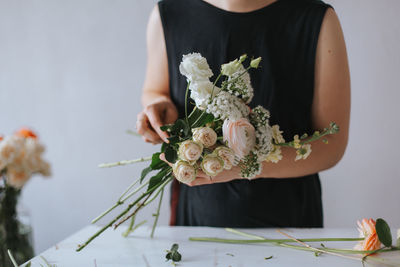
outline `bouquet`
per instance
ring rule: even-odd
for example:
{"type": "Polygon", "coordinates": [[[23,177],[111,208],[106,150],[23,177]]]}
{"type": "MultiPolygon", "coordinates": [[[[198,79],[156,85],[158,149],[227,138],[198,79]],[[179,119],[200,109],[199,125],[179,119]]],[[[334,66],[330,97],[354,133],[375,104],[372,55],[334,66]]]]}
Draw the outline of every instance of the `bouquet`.
{"type": "Polygon", "coordinates": [[[141,194],[134,200],[118,215],[91,237],[84,244],[79,246],[78,251],[82,249],[105,230],[113,225],[117,227],[124,222],[131,219],[127,234],[134,228],[135,216],[140,210],[160,196],[159,203],[151,236],[153,236],[155,227],[157,223],[164,188],[175,178],[180,182],[189,183],[196,179],[197,172],[201,170],[211,178],[225,170],[229,170],[234,166],[239,166],[241,178],[252,179],[261,173],[263,161],[276,163],[282,159],[281,147],[289,147],[296,150],[296,160],[306,159],[311,154],[311,142],[321,139],[326,143],[325,136],[337,133],[340,128],[333,122],[320,132],[316,131],[310,137],[306,134],[293,136],[293,140],[285,141],[278,125],[269,125],[270,112],[262,106],[252,108],[248,107],[254,95],[248,70],[258,68],[262,58],[250,59],[245,55],[221,66],[220,72],[214,81],[209,80],[214,75],[205,58],[198,53],[192,53],[183,56],[179,71],[187,78],[187,86],[185,96],[185,117],[177,120],[174,124],[161,126],[161,129],[169,134],[168,143],[163,143],[160,152],[153,154],[151,158],[144,158],[100,165],[103,167],[109,167],[150,160],[150,165],[142,171],[141,177],[130,186],[112,207],[93,220],[93,224],[146,187],[145,192],[141,194]],[[188,114],[189,94],[195,105],[194,109],[188,114]],[[159,159],[163,152],[166,161],[159,159]],[[152,171],[157,173],[147,178],[152,171]],[[249,62],[245,68],[244,62],[249,62]],[[134,188],[139,183],[138,187],[134,188]]]}
{"type": "Polygon", "coordinates": [[[16,208],[21,189],[33,174],[40,174],[46,176],[50,176],[50,166],[42,157],[44,150],[44,146],[39,142],[35,133],[26,128],[22,128],[13,135],[4,138],[0,136],[0,266],[11,266],[7,254],[8,249],[13,251],[17,262],[21,263],[25,262],[34,256],[33,249],[30,242],[29,236],[24,228],[28,227],[18,221],[16,208]]]}

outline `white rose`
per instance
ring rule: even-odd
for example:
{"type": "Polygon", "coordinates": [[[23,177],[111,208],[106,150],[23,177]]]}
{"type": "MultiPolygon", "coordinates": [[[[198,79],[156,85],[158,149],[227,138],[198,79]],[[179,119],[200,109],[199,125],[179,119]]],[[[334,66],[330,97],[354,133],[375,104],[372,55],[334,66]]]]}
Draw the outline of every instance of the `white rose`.
{"type": "Polygon", "coordinates": [[[213,153],[220,157],[224,162],[224,169],[229,170],[234,166],[236,165],[235,156],[233,150],[225,146],[220,146],[216,148],[213,153]]]}
{"type": "Polygon", "coordinates": [[[224,161],[219,157],[218,156],[213,154],[209,154],[204,157],[201,163],[201,167],[202,169],[207,175],[211,176],[215,176],[222,172],[224,168],[224,161]]]}
{"type": "Polygon", "coordinates": [[[195,180],[196,176],[196,171],[195,167],[194,167],[187,162],[180,160],[173,165],[173,172],[176,179],[181,182],[185,183],[189,183],[195,180]]]}
{"type": "Polygon", "coordinates": [[[186,76],[189,81],[193,82],[205,80],[208,80],[213,74],[208,64],[206,58],[202,57],[200,53],[189,53],[191,54],[183,55],[182,61],[179,67],[179,69],[182,75],[186,76]]]}
{"type": "Polygon", "coordinates": [[[195,102],[197,107],[202,110],[206,109],[208,104],[211,99],[211,93],[213,96],[212,98],[217,95],[220,91],[221,89],[216,86],[212,85],[214,84],[208,80],[203,80],[205,81],[197,81],[190,84],[190,88],[191,92],[190,96],[195,102]]]}
{"type": "Polygon", "coordinates": [[[200,128],[196,128],[192,129],[193,135],[193,141],[201,143],[204,147],[208,148],[216,144],[217,140],[217,135],[215,131],[212,128],[208,127],[198,127],[200,128]]]}
{"type": "Polygon", "coordinates": [[[186,140],[180,144],[178,154],[181,159],[189,162],[193,164],[199,159],[203,151],[203,147],[201,143],[198,143],[191,140],[186,140]]]}

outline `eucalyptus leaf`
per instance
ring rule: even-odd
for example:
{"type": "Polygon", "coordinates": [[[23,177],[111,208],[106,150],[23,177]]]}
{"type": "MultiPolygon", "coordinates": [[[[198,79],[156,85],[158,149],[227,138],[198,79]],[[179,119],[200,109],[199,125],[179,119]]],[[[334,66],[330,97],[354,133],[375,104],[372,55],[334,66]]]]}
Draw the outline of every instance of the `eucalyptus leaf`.
{"type": "Polygon", "coordinates": [[[177,262],[181,261],[182,257],[180,253],[178,251],[179,245],[175,243],[176,244],[173,244],[170,250],[167,250],[166,258],[168,262],[168,260],[172,260],[173,262],[177,262]]]}
{"type": "Polygon", "coordinates": [[[381,218],[378,218],[376,222],[376,230],[378,237],[380,241],[384,246],[389,247],[392,245],[392,237],[390,228],[386,222],[386,221],[381,218]]]}

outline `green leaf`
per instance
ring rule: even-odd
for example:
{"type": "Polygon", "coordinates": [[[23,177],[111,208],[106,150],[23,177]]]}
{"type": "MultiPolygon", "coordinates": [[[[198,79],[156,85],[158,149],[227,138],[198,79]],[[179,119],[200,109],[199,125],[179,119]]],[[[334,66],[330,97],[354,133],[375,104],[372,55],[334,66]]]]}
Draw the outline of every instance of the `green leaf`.
{"type": "Polygon", "coordinates": [[[177,251],[179,247],[179,245],[175,243],[174,243],[171,248],[171,251],[177,251]]]}
{"type": "Polygon", "coordinates": [[[165,157],[167,161],[171,163],[175,163],[178,157],[177,155],[177,151],[173,148],[170,146],[169,145],[166,149],[165,153],[165,157]]]}
{"type": "Polygon", "coordinates": [[[376,230],[378,237],[380,241],[384,246],[389,247],[392,245],[392,237],[390,228],[386,222],[386,221],[381,218],[378,218],[376,222],[376,230]]]}
{"type": "Polygon", "coordinates": [[[180,141],[179,136],[172,136],[166,139],[170,140],[169,141],[169,144],[166,145],[173,145],[179,142],[180,141]]]}
{"type": "Polygon", "coordinates": [[[181,255],[178,251],[179,245],[177,244],[173,244],[170,250],[167,250],[166,258],[168,262],[168,260],[172,260],[173,262],[177,262],[181,261],[182,256],[181,255]]]}
{"type": "Polygon", "coordinates": [[[152,169],[153,170],[157,170],[162,168],[165,167],[166,163],[160,159],[160,154],[162,153],[158,152],[152,155],[152,161],[150,165],[150,166],[152,169]]]}
{"type": "Polygon", "coordinates": [[[161,182],[166,175],[166,173],[165,169],[162,169],[155,175],[150,178],[148,188],[147,190],[149,190],[153,188],[153,187],[161,182]]]}
{"type": "Polygon", "coordinates": [[[31,262],[29,262],[24,266],[26,267],[30,267],[31,266],[31,262]]]}
{"type": "Polygon", "coordinates": [[[194,128],[204,126],[208,123],[209,123],[213,122],[214,118],[215,117],[211,114],[205,113],[191,126],[194,128]]]}
{"type": "Polygon", "coordinates": [[[142,170],[141,175],[140,182],[140,184],[143,180],[148,174],[149,173],[153,170],[151,167],[151,166],[148,167],[142,170]]]}

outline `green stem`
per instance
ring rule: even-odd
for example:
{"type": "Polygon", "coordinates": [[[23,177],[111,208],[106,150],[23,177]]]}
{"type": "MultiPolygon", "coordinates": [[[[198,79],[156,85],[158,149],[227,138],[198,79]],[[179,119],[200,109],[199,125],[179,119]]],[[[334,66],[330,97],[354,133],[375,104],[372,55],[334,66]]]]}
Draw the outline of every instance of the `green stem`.
{"type": "Polygon", "coordinates": [[[128,230],[122,234],[124,235],[122,236],[126,237],[131,233],[132,233],[138,228],[147,222],[146,220],[145,220],[141,222],[136,225],[131,229],[128,231],[128,230]]]}
{"type": "Polygon", "coordinates": [[[135,220],[136,216],[132,216],[128,229],[122,234],[123,237],[127,237],[132,230],[134,226],[135,222],[135,220]]]}
{"type": "Polygon", "coordinates": [[[84,248],[91,242],[108,228],[110,227],[127,213],[138,203],[145,197],[148,195],[153,193],[162,183],[161,181],[160,183],[159,183],[155,185],[144,193],[138,198],[135,201],[128,205],[126,209],[124,210],[112,220],[93,235],[83,244],[79,246],[76,250],[78,252],[82,250],[84,248]]]}
{"type": "Polygon", "coordinates": [[[18,267],[18,265],[10,250],[8,248],[7,252],[12,263],[15,267],[18,267]]]}
{"type": "Polygon", "coordinates": [[[185,93],[185,116],[186,122],[189,126],[190,127],[188,119],[188,110],[187,112],[188,108],[187,109],[188,101],[188,95],[190,83],[190,81],[188,81],[187,87],[185,93]]]}
{"type": "Polygon", "coordinates": [[[160,196],[158,205],[156,215],[155,213],[155,218],[151,233],[150,237],[153,238],[155,229],[157,225],[158,219],[160,214],[160,210],[162,203],[163,196],[164,190],[164,188],[161,189],[161,194],[160,196]]]}
{"type": "MultiPolygon", "coordinates": [[[[214,242],[220,243],[239,244],[264,243],[270,243],[290,247],[295,246],[286,244],[287,243],[294,243],[298,241],[290,239],[252,239],[248,240],[238,239],[224,239],[220,238],[200,237],[190,237],[189,240],[191,241],[214,242]]],[[[306,238],[304,239],[298,239],[299,241],[304,242],[320,242],[327,241],[325,242],[340,241],[359,241],[364,239],[362,238],[306,238]]],[[[319,250],[323,250],[327,252],[332,252],[348,254],[369,254],[376,253],[376,250],[368,251],[355,250],[343,249],[323,248],[319,248],[319,250]]],[[[389,249],[383,250],[380,252],[386,252],[400,250],[400,249],[396,248],[391,248],[389,249]]],[[[305,247],[299,247],[303,250],[309,250],[305,247]]],[[[258,236],[255,237],[259,238],[258,236]]]]}
{"type": "Polygon", "coordinates": [[[119,166],[127,165],[136,163],[141,162],[149,161],[153,158],[151,157],[142,157],[142,158],[130,160],[124,160],[116,162],[108,163],[103,163],[98,165],[99,168],[107,168],[119,166]]]}
{"type": "MultiPolygon", "coordinates": [[[[320,139],[325,136],[333,134],[335,134],[337,131],[332,128],[332,124],[330,127],[331,128],[326,129],[321,133],[317,135],[312,135],[309,139],[302,141],[300,141],[301,146],[302,145],[313,142],[320,139]]],[[[281,143],[274,144],[276,145],[286,147],[293,147],[293,141],[289,142],[281,143]]]]}
{"type": "MultiPolygon", "coordinates": [[[[239,244],[260,243],[292,243],[297,242],[291,239],[227,239],[208,237],[190,237],[189,240],[192,241],[214,242],[222,243],[239,244]]],[[[299,239],[300,241],[305,242],[313,242],[334,241],[359,241],[364,239],[362,238],[308,238],[306,239],[299,239]]]]}
{"type": "MultiPolygon", "coordinates": [[[[121,198],[126,194],[127,190],[123,193],[115,204],[111,207],[102,213],[97,217],[94,219],[93,219],[91,223],[93,224],[97,222],[112,211],[113,210],[124,203],[124,202],[135,194],[146,186],[149,182],[149,180],[148,180],[135,190],[122,199],[121,198]]],[[[134,184],[138,181],[136,181],[132,184],[134,184]]]]}

